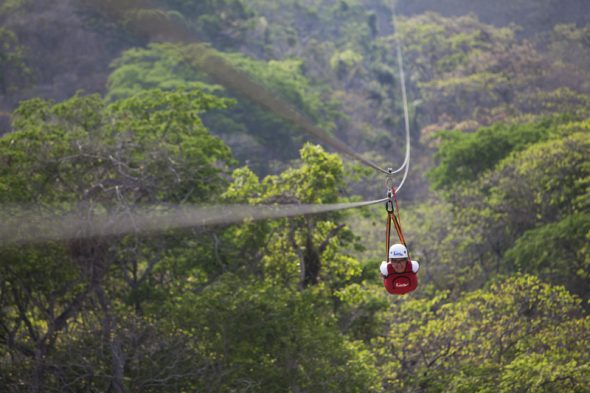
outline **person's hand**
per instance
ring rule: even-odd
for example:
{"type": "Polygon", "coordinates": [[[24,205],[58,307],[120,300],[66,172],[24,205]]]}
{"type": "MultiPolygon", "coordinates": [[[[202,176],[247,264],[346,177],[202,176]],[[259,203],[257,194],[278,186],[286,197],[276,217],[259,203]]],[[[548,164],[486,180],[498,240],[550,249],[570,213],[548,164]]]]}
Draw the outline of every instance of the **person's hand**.
{"type": "Polygon", "coordinates": [[[380,266],[380,271],[383,278],[386,278],[388,275],[387,262],[385,261],[383,261],[380,266]]]}

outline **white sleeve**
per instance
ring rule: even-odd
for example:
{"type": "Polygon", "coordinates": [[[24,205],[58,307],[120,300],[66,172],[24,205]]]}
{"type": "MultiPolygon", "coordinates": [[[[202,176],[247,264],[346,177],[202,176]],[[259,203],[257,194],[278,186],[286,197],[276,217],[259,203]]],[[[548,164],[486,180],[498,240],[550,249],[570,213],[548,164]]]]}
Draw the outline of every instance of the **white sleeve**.
{"type": "Polygon", "coordinates": [[[412,267],[412,271],[415,273],[417,273],[419,269],[419,263],[416,261],[411,261],[412,267]]]}
{"type": "Polygon", "coordinates": [[[383,261],[380,266],[380,270],[382,275],[386,276],[388,275],[387,262],[383,261]]]}

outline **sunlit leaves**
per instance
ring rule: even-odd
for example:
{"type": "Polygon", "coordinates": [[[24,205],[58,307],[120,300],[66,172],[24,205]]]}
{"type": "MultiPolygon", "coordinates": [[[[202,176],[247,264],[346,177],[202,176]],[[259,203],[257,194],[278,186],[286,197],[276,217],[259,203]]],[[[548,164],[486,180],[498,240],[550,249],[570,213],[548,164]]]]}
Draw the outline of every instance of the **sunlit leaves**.
{"type": "MultiPolygon", "coordinates": [[[[173,331],[159,332],[159,324],[139,318],[144,313],[154,310],[171,288],[184,287],[173,282],[178,277],[194,283],[205,283],[214,266],[207,270],[199,267],[203,260],[210,260],[212,251],[202,242],[196,246],[185,237],[136,235],[114,238],[95,237],[39,246],[16,245],[2,247],[0,293],[2,320],[0,334],[12,361],[2,369],[12,370],[25,369],[29,379],[35,373],[37,387],[51,389],[66,380],[84,390],[103,389],[93,376],[112,375],[111,367],[120,367],[104,360],[111,355],[123,353],[144,364],[127,363],[128,378],[142,379],[133,385],[152,383],[156,386],[168,378],[177,381],[198,377],[199,371],[190,370],[190,364],[199,361],[199,356],[186,349],[185,337],[176,337],[173,331]],[[153,369],[159,364],[177,364],[174,369],[163,368],[153,369]],[[63,356],[68,349],[74,351],[74,361],[63,356]],[[160,382],[151,379],[155,375],[160,382]]],[[[61,103],[36,99],[24,102],[14,113],[14,132],[0,139],[0,201],[32,205],[37,209],[50,207],[70,211],[77,207],[86,221],[97,212],[112,211],[115,216],[143,202],[179,203],[207,201],[222,190],[226,183],[221,175],[232,159],[230,150],[221,140],[210,135],[198,116],[205,110],[225,108],[228,101],[193,90],[166,92],[153,89],[108,106],[98,95],[77,95],[61,103]]]]}
{"type": "Polygon", "coordinates": [[[186,45],[152,44],[146,49],[130,49],[112,63],[114,70],[109,79],[109,93],[107,97],[111,100],[126,98],[138,93],[144,89],[158,88],[167,91],[179,88],[190,89],[204,89],[219,96],[236,97],[236,102],[229,111],[214,111],[206,115],[206,122],[212,131],[228,140],[238,157],[248,159],[255,168],[269,166],[268,159],[252,158],[260,155],[260,146],[274,145],[269,157],[294,158],[301,140],[293,131],[293,127],[268,108],[264,110],[246,97],[268,94],[267,105],[275,101],[284,101],[327,130],[334,129],[332,104],[323,98],[322,89],[315,85],[305,76],[301,61],[293,59],[262,61],[251,58],[240,53],[225,53],[213,50],[210,46],[202,44],[186,45]]]}
{"type": "Polygon", "coordinates": [[[12,185],[2,198],[13,198],[26,190],[27,196],[20,195],[21,201],[30,201],[36,198],[68,200],[72,201],[101,196],[114,201],[123,194],[132,201],[146,197],[145,200],[164,199],[176,194],[178,198],[199,198],[222,183],[218,176],[222,169],[217,165],[231,162],[230,151],[221,140],[210,135],[202,124],[199,114],[213,108],[223,108],[228,104],[224,100],[196,91],[163,92],[154,89],[107,107],[98,96],[77,96],[58,104],[36,99],[23,103],[14,116],[15,132],[1,141],[7,155],[1,170],[7,174],[2,182],[20,181],[30,176],[21,186],[12,185]],[[164,192],[160,181],[175,185],[164,192]],[[21,170],[17,176],[14,168],[21,170]]]}
{"type": "MultiPolygon", "coordinates": [[[[336,251],[341,244],[351,241],[347,237],[349,230],[332,220],[333,214],[320,219],[313,217],[300,217],[268,224],[262,223],[247,224],[243,229],[231,229],[237,240],[254,236],[258,240],[252,244],[254,238],[250,238],[250,245],[257,244],[265,249],[258,250],[258,258],[262,258],[265,273],[280,280],[285,280],[302,283],[307,281],[301,275],[311,272],[310,280],[316,283],[322,272],[350,278],[357,272],[356,261],[346,259],[336,251]],[[265,230],[269,239],[262,237],[265,230]],[[331,266],[335,269],[333,273],[331,266]]],[[[234,180],[224,195],[227,200],[252,203],[310,203],[321,204],[337,202],[343,176],[342,160],[336,155],[327,153],[320,147],[308,144],[301,149],[301,160],[280,174],[267,176],[261,180],[248,168],[234,170],[234,180]]]]}
{"type": "Polygon", "coordinates": [[[588,296],[584,281],[588,274],[586,242],[587,234],[585,220],[588,210],[590,175],[588,163],[588,121],[572,122],[565,116],[531,124],[497,125],[481,129],[469,134],[454,132],[443,133],[438,153],[439,164],[430,174],[434,184],[443,192],[437,195],[446,201],[429,208],[421,207],[413,221],[418,220],[415,231],[427,242],[418,245],[418,252],[424,253],[434,264],[425,278],[438,288],[464,289],[477,287],[500,272],[510,273],[516,270],[539,275],[547,281],[564,285],[577,294],[588,296]]]}
{"type": "Polygon", "coordinates": [[[110,65],[114,69],[109,78],[109,91],[106,98],[110,101],[127,98],[138,93],[142,90],[157,88],[166,91],[174,90],[180,88],[187,89],[196,88],[211,92],[217,91],[222,88],[206,81],[205,76],[186,63],[182,45],[164,44],[151,43],[147,48],[133,48],[126,51],[110,65]]]}
{"type": "Polygon", "coordinates": [[[576,292],[587,296],[587,284],[590,277],[590,256],[588,242],[590,235],[590,217],[587,213],[570,215],[556,223],[550,223],[528,231],[516,241],[514,247],[507,251],[505,255],[508,265],[513,267],[520,271],[535,273],[546,279],[559,284],[566,285],[576,292]]]}
{"type": "Polygon", "coordinates": [[[345,78],[350,77],[354,70],[363,60],[362,55],[351,50],[347,48],[347,50],[340,52],[335,53],[330,60],[330,65],[334,73],[341,78],[345,78]]]}
{"type": "Polygon", "coordinates": [[[466,133],[446,131],[438,134],[441,142],[435,155],[439,163],[430,173],[433,185],[437,188],[449,190],[458,185],[473,181],[487,170],[492,170],[501,160],[512,152],[521,150],[527,146],[546,139],[556,133],[555,125],[560,123],[559,117],[538,123],[526,124],[497,124],[491,127],[481,128],[473,133],[466,133]]]}
{"type": "Polygon", "coordinates": [[[563,372],[573,390],[580,389],[586,382],[586,377],[575,369],[577,364],[588,364],[588,354],[580,347],[573,349],[576,342],[588,342],[588,335],[581,326],[587,325],[588,318],[583,318],[579,300],[560,287],[552,287],[531,276],[512,276],[495,281],[489,288],[469,293],[450,303],[444,303],[444,298],[435,298],[430,301],[414,300],[397,304],[383,317],[390,322],[387,337],[374,340],[384,371],[384,383],[396,392],[427,385],[436,391],[495,391],[499,379],[508,392],[507,386],[524,383],[519,379],[517,370],[528,364],[527,378],[540,378],[541,382],[552,383],[556,374],[538,371],[546,367],[535,368],[534,364],[545,353],[555,354],[544,358],[550,370],[563,367],[563,372]],[[571,349],[565,353],[562,349],[564,344],[571,349]]]}
{"type": "Polygon", "coordinates": [[[587,180],[590,175],[590,168],[587,158],[590,153],[590,138],[588,133],[577,133],[558,139],[554,139],[532,146],[521,154],[512,156],[501,163],[497,170],[497,175],[492,178],[494,204],[498,210],[505,214],[511,228],[517,236],[525,229],[533,227],[538,223],[553,221],[587,208],[583,206],[577,206],[576,201],[588,192],[587,180]]]}

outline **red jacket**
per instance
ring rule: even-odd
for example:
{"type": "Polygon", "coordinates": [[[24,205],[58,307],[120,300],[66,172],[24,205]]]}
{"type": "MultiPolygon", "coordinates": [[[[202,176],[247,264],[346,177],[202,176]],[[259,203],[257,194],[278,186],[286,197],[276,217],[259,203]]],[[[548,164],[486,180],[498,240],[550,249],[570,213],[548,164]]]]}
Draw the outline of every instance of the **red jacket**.
{"type": "Polygon", "coordinates": [[[392,294],[405,294],[412,291],[416,289],[418,285],[418,281],[417,274],[412,271],[412,264],[410,260],[406,264],[406,270],[402,273],[397,273],[395,272],[390,262],[387,265],[388,276],[384,278],[384,285],[387,291],[392,294]]]}

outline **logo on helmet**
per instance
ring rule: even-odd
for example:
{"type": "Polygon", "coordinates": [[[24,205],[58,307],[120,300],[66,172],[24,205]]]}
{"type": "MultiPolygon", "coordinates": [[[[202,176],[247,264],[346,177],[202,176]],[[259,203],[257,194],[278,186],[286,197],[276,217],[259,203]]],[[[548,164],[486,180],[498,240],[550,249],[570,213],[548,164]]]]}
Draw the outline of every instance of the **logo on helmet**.
{"type": "Polygon", "coordinates": [[[407,258],[408,255],[406,247],[400,244],[394,244],[389,250],[389,258],[407,258]]]}

